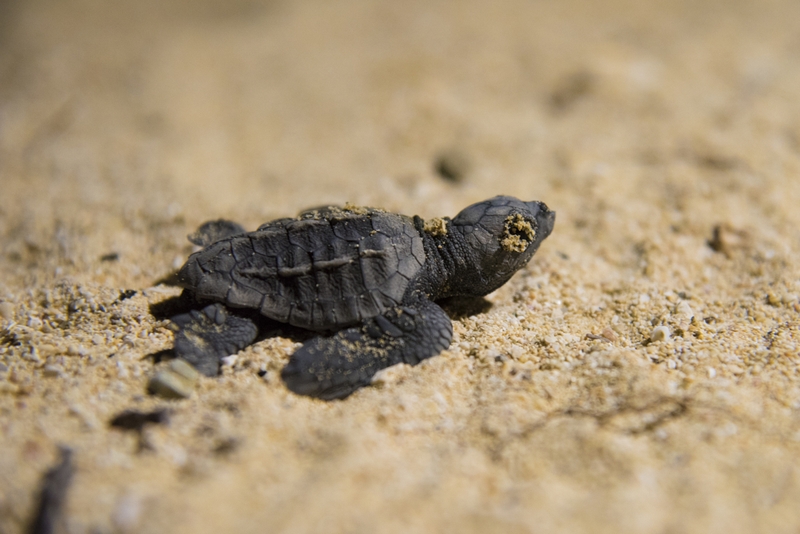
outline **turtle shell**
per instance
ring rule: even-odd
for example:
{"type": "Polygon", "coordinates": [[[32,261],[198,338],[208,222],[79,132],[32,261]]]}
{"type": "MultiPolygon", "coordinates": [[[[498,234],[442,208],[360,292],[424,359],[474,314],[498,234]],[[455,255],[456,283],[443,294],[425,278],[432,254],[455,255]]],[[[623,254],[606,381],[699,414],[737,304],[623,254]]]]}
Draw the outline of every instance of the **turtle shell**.
{"type": "Polygon", "coordinates": [[[222,302],[233,307],[258,309],[264,316],[300,327],[316,330],[335,329],[361,322],[399,304],[425,262],[423,240],[410,218],[369,208],[346,209],[327,208],[305,212],[295,219],[280,219],[261,226],[258,230],[219,241],[192,255],[178,274],[181,284],[199,297],[222,302]]]}

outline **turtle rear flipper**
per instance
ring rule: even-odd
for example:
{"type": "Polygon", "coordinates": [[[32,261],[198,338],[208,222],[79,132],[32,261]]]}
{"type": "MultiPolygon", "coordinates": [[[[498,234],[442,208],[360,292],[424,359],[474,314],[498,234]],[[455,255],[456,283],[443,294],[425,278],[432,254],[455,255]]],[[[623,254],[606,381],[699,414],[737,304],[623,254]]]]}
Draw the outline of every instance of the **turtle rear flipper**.
{"type": "Polygon", "coordinates": [[[217,219],[219,220],[209,221],[203,224],[193,233],[187,236],[188,241],[198,246],[204,247],[223,239],[246,233],[246,231],[242,226],[235,222],[223,219],[217,219]]]}
{"type": "Polygon", "coordinates": [[[174,350],[176,356],[185,360],[206,376],[214,376],[218,374],[221,359],[234,354],[253,343],[258,333],[258,327],[251,319],[230,313],[225,307],[218,303],[207,306],[201,310],[196,310],[176,316],[171,319],[178,329],[175,335],[174,350]]]}
{"type": "Polygon", "coordinates": [[[346,397],[357,389],[368,384],[377,371],[399,363],[416,364],[448,348],[452,338],[452,324],[446,313],[435,303],[426,299],[421,299],[410,305],[395,308],[366,321],[360,326],[343,330],[330,337],[318,337],[310,340],[294,353],[282,373],[282,377],[288,388],[296,393],[329,400],[346,397]]]}

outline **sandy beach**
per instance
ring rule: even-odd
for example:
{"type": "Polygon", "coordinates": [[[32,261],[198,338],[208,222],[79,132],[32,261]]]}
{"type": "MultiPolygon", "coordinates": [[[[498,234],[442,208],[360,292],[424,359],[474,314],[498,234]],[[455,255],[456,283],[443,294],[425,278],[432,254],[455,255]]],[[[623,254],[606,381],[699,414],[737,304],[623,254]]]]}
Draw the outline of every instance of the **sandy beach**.
{"type": "Polygon", "coordinates": [[[31,532],[45,474],[59,463],[59,446],[72,450],[71,475],[54,532],[81,533],[641,533],[797,533],[800,526],[800,5],[792,1],[422,1],[214,0],[114,3],[91,0],[11,0],[0,3],[0,533],[31,532]],[[353,203],[426,218],[454,215],[466,205],[500,194],[545,202],[558,213],[555,229],[528,266],[483,301],[448,304],[455,335],[450,349],[414,367],[400,366],[344,400],[328,402],[292,394],[279,373],[299,344],[289,337],[270,337],[240,352],[217,378],[201,377],[185,400],[148,394],[150,377],[169,366],[173,336],[169,321],[152,311],[182,290],[165,282],[195,249],[185,238],[207,219],[232,218],[249,229],[313,206],[353,203]],[[132,429],[110,425],[125,410],[156,416],[132,429]]]}

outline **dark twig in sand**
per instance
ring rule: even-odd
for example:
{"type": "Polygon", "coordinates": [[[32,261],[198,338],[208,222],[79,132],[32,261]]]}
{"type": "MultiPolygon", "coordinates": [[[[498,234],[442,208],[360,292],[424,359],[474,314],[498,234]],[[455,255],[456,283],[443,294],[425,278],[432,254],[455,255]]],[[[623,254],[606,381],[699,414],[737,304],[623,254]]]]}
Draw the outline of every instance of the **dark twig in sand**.
{"type": "Polygon", "coordinates": [[[72,462],[72,450],[64,446],[60,446],[60,462],[49,470],[43,477],[39,497],[39,502],[35,516],[28,531],[31,534],[52,534],[57,532],[57,526],[63,522],[62,514],[67,492],[73,477],[74,469],[72,462]]]}

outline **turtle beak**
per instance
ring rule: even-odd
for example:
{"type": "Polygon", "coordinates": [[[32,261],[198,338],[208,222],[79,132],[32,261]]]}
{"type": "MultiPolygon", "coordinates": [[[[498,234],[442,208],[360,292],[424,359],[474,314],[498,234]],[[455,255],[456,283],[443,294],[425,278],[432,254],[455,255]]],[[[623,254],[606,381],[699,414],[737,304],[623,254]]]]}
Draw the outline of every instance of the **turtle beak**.
{"type": "Polygon", "coordinates": [[[541,236],[540,241],[548,237],[551,233],[554,227],[556,215],[556,212],[549,209],[545,203],[536,201],[526,203],[535,215],[538,224],[537,233],[541,236]]]}
{"type": "Polygon", "coordinates": [[[556,216],[556,212],[554,211],[546,210],[545,221],[544,227],[546,228],[546,235],[545,237],[549,236],[552,231],[554,227],[556,216]]]}
{"type": "Polygon", "coordinates": [[[199,284],[202,273],[196,259],[191,256],[184,266],[178,271],[177,276],[178,285],[185,288],[195,289],[199,284]]]}

